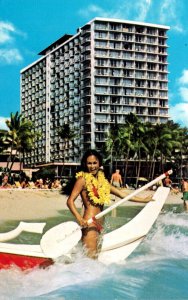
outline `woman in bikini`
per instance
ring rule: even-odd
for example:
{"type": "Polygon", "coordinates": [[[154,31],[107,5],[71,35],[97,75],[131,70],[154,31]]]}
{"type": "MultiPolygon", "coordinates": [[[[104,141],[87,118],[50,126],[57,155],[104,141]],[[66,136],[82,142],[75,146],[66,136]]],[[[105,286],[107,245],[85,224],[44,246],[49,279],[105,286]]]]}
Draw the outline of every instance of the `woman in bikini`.
{"type": "MultiPolygon", "coordinates": [[[[67,205],[72,213],[75,217],[78,223],[82,228],[82,242],[86,250],[88,256],[92,258],[97,258],[99,234],[101,227],[101,220],[88,225],[87,220],[95,216],[103,210],[104,205],[108,205],[110,202],[110,193],[120,198],[123,198],[128,195],[121,191],[115,187],[111,185],[105,177],[103,170],[101,169],[102,163],[102,158],[100,154],[95,150],[88,150],[84,155],[81,162],[81,172],[76,173],[76,182],[68,199],[67,200],[67,205]],[[83,204],[84,209],[83,216],[79,213],[75,205],[75,200],[80,194],[83,204]]],[[[143,199],[136,197],[135,201],[141,201],[146,202],[152,199],[143,199]]]]}

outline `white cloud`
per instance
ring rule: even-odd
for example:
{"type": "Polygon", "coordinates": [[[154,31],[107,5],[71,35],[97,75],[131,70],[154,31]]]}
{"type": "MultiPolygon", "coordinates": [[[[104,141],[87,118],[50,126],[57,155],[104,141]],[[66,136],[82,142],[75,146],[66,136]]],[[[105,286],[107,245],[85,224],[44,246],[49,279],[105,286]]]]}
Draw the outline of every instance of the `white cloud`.
{"type": "Polygon", "coordinates": [[[0,42],[1,44],[6,43],[12,41],[13,37],[12,38],[12,33],[16,33],[16,29],[15,28],[12,24],[7,22],[2,22],[1,20],[0,25],[0,42]]]}
{"type": "Polygon", "coordinates": [[[22,61],[23,59],[18,49],[0,49],[0,63],[5,63],[10,64],[22,61]]]}
{"type": "Polygon", "coordinates": [[[188,84],[188,70],[183,70],[183,73],[179,80],[179,83],[184,85],[188,84]]]}
{"type": "Polygon", "coordinates": [[[5,122],[5,120],[9,119],[8,118],[2,117],[0,117],[0,129],[6,129],[7,131],[8,128],[5,122]]]}
{"type": "Polygon", "coordinates": [[[17,30],[15,26],[9,22],[6,22],[0,21],[0,46],[1,44],[0,51],[0,63],[7,64],[13,64],[19,62],[23,60],[22,56],[18,48],[17,49],[15,37],[16,35],[20,35],[24,36],[24,33],[20,32],[22,31],[17,30]]]}
{"type": "Polygon", "coordinates": [[[162,23],[170,25],[172,29],[179,32],[183,32],[184,30],[180,20],[179,14],[177,13],[181,13],[181,4],[179,1],[175,0],[162,0],[159,7],[160,8],[159,12],[160,16],[160,20],[162,23]]]}
{"type": "Polygon", "coordinates": [[[140,21],[145,21],[146,18],[151,5],[151,0],[146,0],[142,1],[137,1],[139,2],[135,5],[138,7],[134,7],[138,10],[138,15],[137,19],[140,21]]]}
{"type": "Polygon", "coordinates": [[[187,103],[188,101],[188,70],[184,69],[182,72],[182,76],[180,77],[178,81],[179,87],[179,93],[182,100],[187,103]]]}
{"type": "MultiPolygon", "coordinates": [[[[176,122],[184,126],[188,127],[188,70],[184,69],[181,76],[177,81],[178,85],[179,85],[178,89],[179,99],[179,103],[177,103],[171,106],[169,110],[169,113],[174,122],[176,122]]],[[[174,97],[174,95],[172,95],[172,100],[174,97]]]]}
{"type": "Polygon", "coordinates": [[[182,125],[188,127],[188,103],[182,103],[184,102],[180,103],[179,103],[171,107],[169,111],[170,116],[173,120],[173,121],[182,125]]]}
{"type": "Polygon", "coordinates": [[[160,0],[156,1],[152,0],[141,0],[137,1],[123,0],[117,0],[114,2],[112,1],[113,5],[109,4],[109,8],[104,8],[102,0],[100,5],[91,5],[87,6],[80,10],[79,9],[79,14],[89,19],[89,18],[100,17],[134,20],[145,22],[151,19],[151,22],[165,24],[170,26],[172,31],[173,30],[177,32],[181,33],[185,32],[185,26],[182,25],[182,20],[181,16],[185,9],[183,2],[176,0],[160,0]]]}
{"type": "Polygon", "coordinates": [[[90,16],[94,14],[96,17],[96,15],[102,17],[108,17],[108,12],[104,10],[100,7],[96,5],[92,4],[93,5],[89,5],[89,6],[79,10],[79,14],[83,16],[83,17],[90,18],[90,16]]]}
{"type": "Polygon", "coordinates": [[[89,5],[88,7],[84,7],[84,9],[79,10],[79,14],[83,16],[88,18],[95,17],[113,18],[122,19],[130,19],[134,18],[140,21],[144,21],[147,16],[149,10],[152,2],[152,0],[141,0],[136,3],[134,3],[130,1],[121,0],[117,0],[116,3],[116,7],[113,3],[113,9],[109,8],[109,11],[105,8],[104,10],[101,6],[93,5],[89,5]]]}
{"type": "Polygon", "coordinates": [[[179,89],[180,95],[183,101],[188,102],[188,88],[186,87],[180,87],[179,89]]]}

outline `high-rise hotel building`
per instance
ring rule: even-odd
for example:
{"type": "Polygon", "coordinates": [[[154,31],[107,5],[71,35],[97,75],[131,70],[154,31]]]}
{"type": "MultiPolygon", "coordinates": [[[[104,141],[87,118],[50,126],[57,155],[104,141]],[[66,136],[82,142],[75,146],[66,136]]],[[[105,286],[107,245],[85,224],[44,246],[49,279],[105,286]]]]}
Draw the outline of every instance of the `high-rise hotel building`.
{"type": "Polygon", "coordinates": [[[25,117],[32,120],[36,128],[41,134],[35,144],[35,148],[25,156],[25,165],[30,166],[61,162],[64,155],[66,163],[70,164],[80,162],[80,157],[87,148],[101,149],[111,124],[115,123],[124,124],[127,113],[135,113],[143,122],[162,123],[168,121],[168,89],[167,32],[169,27],[160,25],[122,20],[113,19],[95,18],[79,29],[75,35],[65,35],[38,54],[42,57],[21,71],[21,111],[25,117]],[[59,130],[63,124],[68,124],[77,134],[74,141],[69,140],[63,155],[64,142],[59,135],[59,130]]]}

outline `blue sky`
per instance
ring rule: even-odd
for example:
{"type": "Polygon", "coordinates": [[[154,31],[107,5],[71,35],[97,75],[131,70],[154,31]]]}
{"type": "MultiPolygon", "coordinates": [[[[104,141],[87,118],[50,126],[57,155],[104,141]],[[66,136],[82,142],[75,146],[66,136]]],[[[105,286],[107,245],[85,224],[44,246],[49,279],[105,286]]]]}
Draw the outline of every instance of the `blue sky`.
{"type": "Polygon", "coordinates": [[[182,0],[102,0],[40,0],[0,0],[0,66],[1,70],[0,75],[0,128],[5,128],[5,120],[9,117],[11,112],[15,113],[20,110],[20,70],[39,58],[38,53],[50,44],[65,34],[75,34],[78,27],[82,26],[95,17],[118,18],[126,20],[139,21],[170,26],[168,43],[169,49],[169,104],[170,108],[169,113],[172,120],[184,126],[188,126],[188,0],[182,0]]]}

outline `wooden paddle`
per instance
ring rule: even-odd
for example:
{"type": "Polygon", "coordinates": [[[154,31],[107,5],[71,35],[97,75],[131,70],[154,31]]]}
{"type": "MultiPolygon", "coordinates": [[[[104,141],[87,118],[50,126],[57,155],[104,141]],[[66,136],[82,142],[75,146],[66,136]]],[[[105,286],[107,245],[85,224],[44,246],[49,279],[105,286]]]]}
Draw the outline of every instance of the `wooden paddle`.
{"type": "MultiPolygon", "coordinates": [[[[42,238],[40,244],[43,251],[45,255],[53,259],[69,253],[71,249],[73,249],[80,240],[82,235],[81,228],[76,222],[70,221],[69,222],[65,222],[58,225],[52,228],[45,233],[42,238]]],[[[88,225],[105,215],[128,200],[155,184],[169,175],[172,174],[172,169],[143,186],[111,206],[95,216],[95,217],[88,220],[88,225]]]]}
{"type": "Polygon", "coordinates": [[[4,233],[0,233],[0,242],[4,242],[12,239],[18,236],[23,231],[35,233],[42,233],[45,225],[47,224],[45,223],[29,223],[21,221],[18,226],[14,229],[8,232],[4,233]]]}

